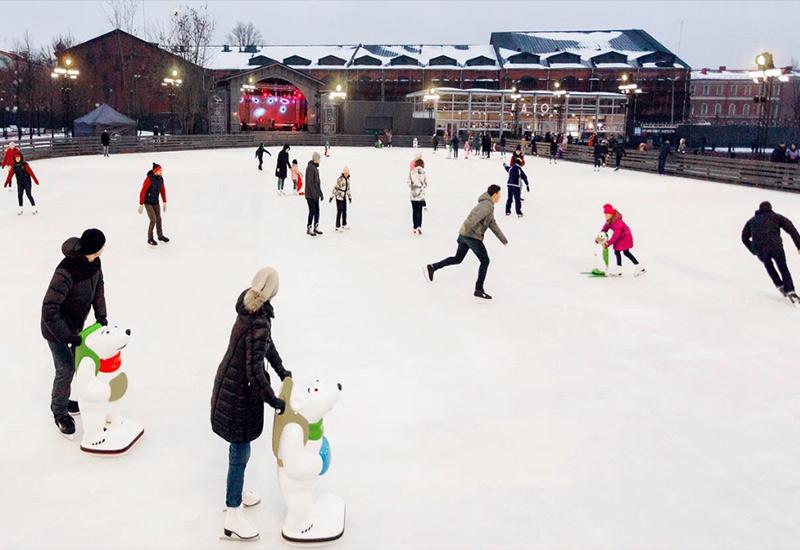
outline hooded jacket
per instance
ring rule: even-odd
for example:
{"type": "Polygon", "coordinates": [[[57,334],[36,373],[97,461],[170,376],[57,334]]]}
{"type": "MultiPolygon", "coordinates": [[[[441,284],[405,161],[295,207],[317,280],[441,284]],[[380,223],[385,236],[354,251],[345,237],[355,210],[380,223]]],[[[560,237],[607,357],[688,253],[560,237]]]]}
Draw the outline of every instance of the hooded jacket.
{"type": "Polygon", "coordinates": [[[520,187],[520,179],[525,182],[526,187],[529,187],[529,182],[526,174],[519,165],[512,161],[511,166],[504,165],[505,170],[507,171],[508,175],[507,186],[520,187]]]}
{"type": "Polygon", "coordinates": [[[147,174],[140,191],[139,204],[142,205],[146,204],[155,205],[159,205],[159,195],[163,202],[167,202],[166,192],[163,177],[154,173],[154,169],[151,169],[147,174]]]}
{"type": "Polygon", "coordinates": [[[759,256],[763,254],[773,252],[783,248],[783,244],[781,236],[781,229],[787,232],[792,239],[796,248],[800,249],[800,235],[791,221],[785,217],[776,213],[769,206],[756,211],[754,216],[746,223],[742,231],[741,239],[746,248],[755,255],[759,256]]]}
{"type": "Polygon", "coordinates": [[[210,418],[212,430],[226,441],[240,443],[254,441],[263,431],[264,403],[274,406],[276,398],[264,363],[265,359],[283,381],[287,373],[271,338],[271,321],[274,316],[274,311],[269,301],[265,303],[256,311],[251,313],[245,306],[246,290],[240,294],[235,306],[237,317],[232,329],[227,350],[217,370],[211,400],[210,418]]]}
{"type": "Polygon", "coordinates": [[[306,187],[305,195],[307,200],[321,200],[323,196],[321,189],[321,185],[318,166],[312,159],[307,166],[305,176],[305,189],[306,187]]]}
{"type": "Polygon", "coordinates": [[[507,244],[507,239],[499,227],[494,217],[494,204],[489,193],[483,193],[478,199],[478,203],[472,210],[461,226],[459,231],[459,235],[464,237],[473,238],[482,241],[486,230],[490,229],[503,244],[507,244]]]}
{"type": "Polygon", "coordinates": [[[623,221],[621,212],[615,210],[611,218],[605,223],[600,232],[605,233],[610,230],[614,233],[607,243],[608,247],[613,247],[615,251],[623,251],[631,249],[634,243],[632,233],[628,225],[623,221]]]}
{"type": "Polygon", "coordinates": [[[3,155],[2,162],[0,162],[0,168],[9,167],[14,164],[16,154],[19,152],[19,148],[15,146],[8,146],[3,155]]]}
{"type": "Polygon", "coordinates": [[[90,309],[94,308],[95,318],[100,322],[105,322],[107,316],[101,260],[97,258],[90,263],[80,251],[80,239],[73,237],[63,243],[62,252],[65,257],[57,266],[43,300],[41,318],[41,333],[46,340],[64,344],[82,330],[90,309]]]}
{"type": "Polygon", "coordinates": [[[351,195],[350,182],[349,184],[350,177],[343,174],[341,174],[337,179],[336,183],[332,191],[333,198],[338,201],[340,200],[351,199],[351,195]]]}

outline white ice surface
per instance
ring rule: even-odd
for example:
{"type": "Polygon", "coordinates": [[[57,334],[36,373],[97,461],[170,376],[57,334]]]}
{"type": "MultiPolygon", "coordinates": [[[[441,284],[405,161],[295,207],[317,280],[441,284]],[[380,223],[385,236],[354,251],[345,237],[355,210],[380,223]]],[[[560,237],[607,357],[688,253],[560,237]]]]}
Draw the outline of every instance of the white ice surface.
{"type": "MultiPolygon", "coordinates": [[[[486,287],[495,299],[491,305],[473,304],[471,293],[478,262],[470,255],[461,266],[440,271],[431,287],[421,277],[420,265],[452,254],[459,225],[486,185],[506,181],[500,160],[451,160],[424,150],[430,181],[424,238],[412,238],[405,176],[412,150],[334,149],[320,166],[326,199],[322,209],[323,238],[305,237],[306,201],[294,196],[276,197],[272,161],[258,173],[251,149],[68,158],[37,161],[39,216],[16,217],[16,193],[0,192],[0,305],[3,404],[0,416],[0,548],[243,548],[220,540],[228,447],[209,427],[209,401],[215,371],[226,347],[237,297],[259,267],[273,264],[282,274],[273,331],[277,347],[299,383],[321,373],[341,381],[345,394],[325,422],[334,460],[320,486],[345,497],[348,528],[339,548],[701,549],[796,548],[800,539],[800,425],[798,315],[773,289],[762,267],[739,243],[740,228],[762,199],[800,223],[800,195],[608,169],[596,175],[588,165],[527,159],[534,190],[525,197],[525,219],[497,217],[511,243],[505,248],[489,233],[486,242],[492,261],[486,287]],[[53,366],[39,328],[40,304],[64,239],[92,225],[104,229],[109,241],[103,260],[110,321],[130,326],[134,335],[123,357],[131,383],[125,410],[146,425],[145,436],[127,457],[94,459],[57,434],[48,407],[53,366]],[[578,274],[595,266],[593,239],[601,225],[604,202],[617,205],[634,232],[636,254],[649,270],[644,278],[591,279],[578,274]],[[135,213],[139,187],[152,160],[163,164],[170,206],[163,223],[172,243],[150,250],[145,243],[146,218],[135,213]],[[351,233],[333,234],[334,208],[326,201],[339,169],[346,164],[352,171],[351,233]]],[[[270,445],[270,423],[254,446],[245,485],[262,493],[264,503],[247,513],[263,534],[257,548],[279,548],[283,512],[270,445]]],[[[304,167],[312,150],[294,147],[291,154],[304,167]]],[[[787,241],[790,264],[800,277],[800,263],[787,241]]]]}

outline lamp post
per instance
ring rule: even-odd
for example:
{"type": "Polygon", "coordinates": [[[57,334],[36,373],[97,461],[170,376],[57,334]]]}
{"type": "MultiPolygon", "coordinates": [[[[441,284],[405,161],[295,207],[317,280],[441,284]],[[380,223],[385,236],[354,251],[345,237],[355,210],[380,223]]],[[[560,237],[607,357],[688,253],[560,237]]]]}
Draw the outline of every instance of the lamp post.
{"type": "Polygon", "coordinates": [[[519,102],[522,96],[518,91],[516,87],[511,87],[511,93],[510,98],[513,102],[512,106],[512,110],[514,114],[513,131],[513,135],[518,136],[519,134],[519,102]]]}
{"type": "Polygon", "coordinates": [[[323,122],[323,133],[330,134],[338,132],[340,115],[340,111],[339,106],[347,99],[347,93],[343,89],[341,84],[337,84],[334,91],[328,92],[327,97],[331,104],[331,108],[326,108],[326,113],[323,122]]]}
{"type": "Polygon", "coordinates": [[[629,115],[632,107],[632,117],[630,116],[626,117],[626,135],[630,141],[631,135],[631,129],[635,128],[638,97],[642,92],[642,89],[636,83],[630,82],[630,78],[628,74],[623,74],[622,77],[623,84],[619,85],[618,88],[621,92],[632,97],[632,101],[628,99],[627,103],[629,115]]]}
{"type": "Polygon", "coordinates": [[[73,61],[69,58],[65,58],[64,63],[65,67],[56,66],[51,74],[51,78],[55,80],[60,80],[63,105],[64,119],[64,133],[65,137],[69,137],[69,131],[70,109],[71,103],[70,98],[72,81],[76,81],[79,75],[79,71],[73,67],[73,61]]]}
{"type": "Polygon", "coordinates": [[[568,91],[562,88],[560,82],[556,81],[554,85],[553,97],[561,99],[561,105],[557,112],[557,120],[556,133],[562,133],[563,116],[568,95],[569,95],[568,91]]]}
{"type": "Polygon", "coordinates": [[[165,77],[162,82],[162,86],[166,88],[170,104],[170,122],[172,127],[171,132],[175,134],[175,109],[174,105],[176,96],[177,89],[182,85],[182,79],[178,78],[179,75],[177,69],[172,69],[170,77],[165,77]]]}
{"type": "Polygon", "coordinates": [[[424,103],[430,119],[435,119],[435,112],[437,108],[440,95],[436,93],[435,88],[431,88],[423,97],[423,103],[424,103]]]}
{"type": "Polygon", "coordinates": [[[246,115],[245,120],[242,121],[243,129],[246,131],[249,127],[251,113],[252,93],[256,91],[256,86],[252,84],[253,80],[251,76],[248,82],[240,87],[240,91],[244,96],[244,102],[246,106],[246,115]]]}
{"type": "Polygon", "coordinates": [[[772,93],[776,81],[787,82],[789,78],[781,69],[775,68],[772,54],[768,52],[762,52],[756,56],[755,61],[758,70],[749,73],[754,83],[761,84],[760,95],[754,98],[755,102],[761,104],[761,110],[759,114],[759,122],[756,143],[756,157],[759,161],[764,159],[767,139],[773,116],[772,93]]]}

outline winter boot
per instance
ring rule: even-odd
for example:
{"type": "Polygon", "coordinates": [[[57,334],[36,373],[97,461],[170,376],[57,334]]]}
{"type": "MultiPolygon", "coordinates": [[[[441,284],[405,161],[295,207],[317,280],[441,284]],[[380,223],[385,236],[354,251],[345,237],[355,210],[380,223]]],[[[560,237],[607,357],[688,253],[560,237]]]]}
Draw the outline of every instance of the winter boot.
{"type": "Polygon", "coordinates": [[[319,230],[317,225],[315,223],[313,230],[314,234],[317,235],[322,235],[323,233],[323,232],[319,230]]]}
{"type": "Polygon", "coordinates": [[[163,236],[158,237],[158,241],[164,242],[165,243],[169,243],[170,241],[170,239],[165,236],[161,235],[163,236]]]}
{"type": "Polygon", "coordinates": [[[68,403],[68,408],[67,408],[69,415],[73,416],[79,416],[80,414],[79,404],[77,401],[69,400],[68,403]]]}
{"type": "Polygon", "coordinates": [[[248,490],[243,493],[242,502],[244,507],[247,508],[255,506],[261,503],[261,499],[259,495],[252,490],[248,490]]]}
{"type": "Polygon", "coordinates": [[[72,440],[74,436],[75,432],[75,423],[72,417],[68,415],[63,416],[55,419],[55,423],[61,434],[68,439],[72,440]]]}
{"type": "Polygon", "coordinates": [[[233,540],[250,541],[255,541],[259,539],[259,534],[257,530],[243,515],[243,506],[233,508],[227,508],[225,512],[224,527],[224,538],[233,540]]]}
{"type": "Polygon", "coordinates": [[[317,235],[312,231],[312,227],[313,226],[309,225],[307,227],[307,235],[313,237],[317,235]]]}
{"type": "Polygon", "coordinates": [[[157,246],[159,244],[153,239],[151,238],[147,241],[149,245],[153,246],[157,246]]]}
{"type": "Polygon", "coordinates": [[[492,296],[488,295],[484,290],[480,289],[476,289],[474,293],[474,297],[480,301],[484,301],[491,300],[492,296]]]}
{"type": "Polygon", "coordinates": [[[424,277],[425,275],[427,281],[432,283],[433,281],[435,270],[433,266],[429,264],[425,266],[424,265],[423,271],[424,277]]]}

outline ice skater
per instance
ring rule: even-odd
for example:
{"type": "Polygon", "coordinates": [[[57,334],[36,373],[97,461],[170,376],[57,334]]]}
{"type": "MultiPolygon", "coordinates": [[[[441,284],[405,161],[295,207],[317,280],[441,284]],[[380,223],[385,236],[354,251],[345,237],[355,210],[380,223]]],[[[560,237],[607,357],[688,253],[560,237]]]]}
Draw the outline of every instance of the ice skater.
{"type": "Polygon", "coordinates": [[[103,129],[103,130],[100,136],[101,145],[103,150],[103,157],[109,157],[110,141],[110,135],[107,129],[103,129]]]}
{"type": "Polygon", "coordinates": [[[458,159],[458,151],[460,143],[457,132],[455,132],[450,142],[450,143],[452,150],[453,157],[454,159],[458,159]]]}
{"type": "Polygon", "coordinates": [[[412,141],[412,147],[415,149],[417,149],[419,145],[417,136],[416,138],[415,136],[412,141]]]}
{"type": "Polygon", "coordinates": [[[593,172],[599,172],[602,166],[602,145],[599,139],[594,142],[593,151],[593,172]]]}
{"type": "Polygon", "coordinates": [[[672,154],[671,146],[669,141],[667,139],[661,146],[659,150],[658,165],[658,175],[665,175],[665,168],[668,157],[672,154]]]}
{"type": "MultiPolygon", "coordinates": [[[[616,267],[609,269],[608,276],[622,276],[622,255],[624,254],[635,266],[634,276],[639,276],[645,272],[645,268],[641,266],[631,251],[634,243],[632,233],[629,227],[622,219],[622,214],[618,211],[610,204],[604,204],[603,210],[606,221],[600,231],[601,234],[606,233],[611,230],[613,236],[602,245],[606,248],[613,247],[616,261],[616,267]]],[[[600,244],[599,236],[594,242],[600,244]]]]}
{"type": "Polygon", "coordinates": [[[773,283],[778,291],[794,303],[800,303],[798,296],[795,291],[792,277],[787,264],[780,230],[787,231],[800,255],[800,235],[791,221],[787,218],[773,211],[771,203],[764,200],[760,205],[754,216],[746,223],[742,231],[741,239],[746,248],[763,263],[773,283]]]}
{"type": "Polygon", "coordinates": [[[321,185],[319,171],[320,156],[318,152],[314,152],[307,166],[305,176],[306,193],[305,196],[308,208],[307,225],[307,235],[314,237],[324,233],[318,229],[320,210],[319,205],[324,199],[321,189],[321,185]]]}
{"type": "Polygon", "coordinates": [[[484,284],[490,261],[483,239],[486,230],[490,229],[503,244],[507,245],[508,241],[496,222],[494,215],[494,206],[501,198],[501,187],[493,184],[488,187],[487,192],[482,194],[478,199],[478,203],[472,210],[459,229],[458,244],[456,254],[439,262],[425,266],[424,270],[426,278],[429,282],[433,282],[435,272],[443,267],[460,264],[470,249],[477,256],[480,262],[477,280],[475,286],[474,297],[480,300],[489,300],[493,298],[484,291],[484,284]]]}
{"type": "Polygon", "coordinates": [[[433,153],[436,154],[439,144],[439,137],[437,133],[434,133],[432,137],[432,145],[433,153]]]}
{"type": "Polygon", "coordinates": [[[56,268],[43,300],[41,315],[41,332],[51,351],[55,372],[51,395],[51,410],[56,426],[63,435],[71,440],[75,433],[75,423],[70,414],[79,414],[78,400],[70,400],[70,388],[75,370],[74,349],[82,343],[79,334],[83,329],[88,314],[93,308],[96,322],[107,326],[107,312],[104,291],[104,280],[100,258],[107,240],[101,230],[93,228],[84,231],[80,238],[74,237],[65,240],[61,249],[64,256],[56,268]]]}
{"type": "Polygon", "coordinates": [[[347,205],[352,202],[350,183],[350,175],[349,168],[345,166],[337,180],[332,192],[329,202],[336,200],[337,212],[336,217],[335,232],[339,233],[350,229],[347,223],[347,205]]]}
{"type": "Polygon", "coordinates": [[[271,157],[271,153],[265,148],[263,143],[260,143],[255,153],[255,156],[258,160],[258,170],[262,172],[263,159],[264,153],[271,157]]]}
{"type": "Polygon", "coordinates": [[[613,152],[615,156],[615,166],[614,171],[618,171],[621,166],[621,161],[625,154],[625,146],[624,141],[621,137],[620,139],[615,140],[613,147],[613,152]]]}
{"type": "Polygon", "coordinates": [[[558,144],[556,136],[552,136],[549,145],[549,164],[557,164],[558,144]]]}
{"type": "Polygon", "coordinates": [[[324,147],[324,155],[326,158],[329,157],[329,152],[331,147],[330,142],[329,140],[326,140],[324,147]]]}
{"type": "Polygon", "coordinates": [[[14,141],[9,141],[5,147],[3,156],[0,162],[0,169],[7,167],[12,167],[14,163],[15,157],[20,150],[14,141]]]}
{"type": "Polygon", "coordinates": [[[32,180],[39,186],[39,181],[28,163],[24,161],[22,153],[17,149],[13,163],[5,181],[4,186],[10,188],[12,176],[16,178],[19,210],[18,215],[23,215],[23,195],[26,195],[31,206],[33,215],[37,215],[38,210],[32,195],[32,180]]]}
{"type": "Polygon", "coordinates": [[[278,154],[275,175],[277,179],[277,191],[279,195],[284,194],[284,184],[287,174],[290,169],[289,154],[290,146],[286,143],[278,154]]]}
{"type": "Polygon", "coordinates": [[[521,195],[521,180],[525,183],[527,191],[530,192],[529,182],[527,176],[520,165],[516,164],[516,157],[512,157],[510,166],[504,163],[503,166],[508,174],[507,185],[508,195],[505,208],[505,212],[506,216],[510,216],[511,212],[512,200],[515,204],[515,208],[518,219],[523,217],[521,195]]]}
{"type": "Polygon", "coordinates": [[[143,184],[140,192],[138,212],[140,214],[145,210],[149,220],[147,243],[151,246],[157,246],[158,244],[153,237],[153,230],[155,227],[157,237],[159,241],[167,243],[171,240],[163,234],[162,223],[162,206],[159,201],[163,201],[163,212],[167,211],[167,199],[162,168],[159,164],[153,163],[152,169],[148,172],[143,184]]]}
{"type": "Polygon", "coordinates": [[[266,360],[282,381],[293,374],[284,367],[271,333],[271,327],[274,311],[271,301],[278,293],[279,285],[278,273],[274,268],[266,267],[256,273],[249,288],[239,295],[235,307],[237,316],[230,334],[228,347],[216,373],[212,394],[210,419],[213,432],[229,443],[225,509],[223,527],[224,537],[234,540],[253,541],[259,538],[258,530],[244,517],[243,508],[260,504],[260,498],[252,491],[244,492],[245,471],[250,455],[250,446],[263,432],[265,403],[282,415],[287,404],[274,394],[265,364],[266,360]]]}
{"type": "Polygon", "coordinates": [[[306,194],[302,191],[303,183],[302,176],[300,173],[297,160],[293,158],[291,166],[291,178],[293,183],[293,187],[295,194],[302,195],[306,194]]]}
{"type": "Polygon", "coordinates": [[[501,156],[501,158],[505,158],[506,154],[506,144],[507,146],[506,138],[504,132],[501,132],[499,143],[499,148],[501,156]]]}
{"type": "Polygon", "coordinates": [[[412,209],[412,234],[422,235],[422,230],[423,210],[426,204],[427,176],[424,167],[424,161],[420,158],[415,160],[414,167],[409,174],[409,180],[410,198],[412,209]]]}

